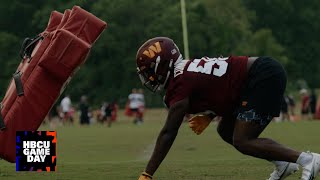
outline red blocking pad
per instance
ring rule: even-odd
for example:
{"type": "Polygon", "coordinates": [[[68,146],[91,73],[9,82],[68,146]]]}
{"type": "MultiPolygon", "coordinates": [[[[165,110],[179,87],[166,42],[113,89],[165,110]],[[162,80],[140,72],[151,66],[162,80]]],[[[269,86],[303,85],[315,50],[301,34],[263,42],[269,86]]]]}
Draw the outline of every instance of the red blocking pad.
{"type": "Polygon", "coordinates": [[[25,56],[18,67],[15,77],[9,85],[5,96],[3,99],[1,109],[1,115],[4,121],[5,129],[0,130],[0,158],[4,159],[10,162],[15,162],[16,158],[16,149],[15,143],[16,131],[34,131],[38,129],[45,117],[68,83],[77,70],[85,61],[94,43],[99,37],[105,28],[107,24],[92,14],[84,10],[78,6],[74,6],[71,10],[68,9],[64,11],[64,15],[54,10],[51,14],[48,25],[45,30],[36,37],[40,38],[34,44],[34,48],[30,56],[25,56]]]}

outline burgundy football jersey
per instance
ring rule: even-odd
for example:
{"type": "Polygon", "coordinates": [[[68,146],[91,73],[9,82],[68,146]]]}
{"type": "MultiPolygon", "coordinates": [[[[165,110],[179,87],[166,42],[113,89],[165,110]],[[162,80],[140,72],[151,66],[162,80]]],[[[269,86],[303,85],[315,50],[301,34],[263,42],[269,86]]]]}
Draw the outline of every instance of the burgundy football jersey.
{"type": "Polygon", "coordinates": [[[165,97],[165,104],[169,107],[176,102],[188,97],[189,97],[190,105],[188,113],[195,114],[209,110],[214,112],[220,116],[224,116],[231,115],[239,104],[240,93],[247,77],[247,66],[248,56],[231,56],[229,57],[211,58],[205,57],[188,61],[184,60],[175,67],[174,76],[169,82],[165,97]]]}

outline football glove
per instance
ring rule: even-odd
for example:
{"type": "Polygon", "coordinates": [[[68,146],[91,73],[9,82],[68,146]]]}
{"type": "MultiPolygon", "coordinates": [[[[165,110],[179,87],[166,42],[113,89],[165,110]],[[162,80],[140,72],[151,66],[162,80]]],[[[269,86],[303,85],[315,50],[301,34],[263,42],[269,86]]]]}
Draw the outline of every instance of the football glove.
{"type": "Polygon", "coordinates": [[[213,119],[210,115],[204,114],[199,114],[201,115],[196,115],[192,117],[192,118],[188,120],[189,123],[189,127],[193,130],[192,131],[198,135],[200,135],[208,126],[212,120],[213,119]]]}
{"type": "Polygon", "coordinates": [[[152,176],[149,174],[145,172],[142,172],[138,180],[152,180],[152,176]]]}

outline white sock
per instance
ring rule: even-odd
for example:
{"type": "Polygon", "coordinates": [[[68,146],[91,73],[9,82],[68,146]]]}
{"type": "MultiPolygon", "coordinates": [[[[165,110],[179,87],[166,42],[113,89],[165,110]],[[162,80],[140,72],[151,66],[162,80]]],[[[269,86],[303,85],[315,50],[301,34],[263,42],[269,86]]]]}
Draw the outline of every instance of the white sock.
{"type": "Polygon", "coordinates": [[[298,158],[296,163],[304,167],[305,166],[307,165],[312,161],[313,155],[308,153],[302,152],[298,158]]]}
{"type": "Polygon", "coordinates": [[[286,164],[288,162],[282,161],[270,161],[274,164],[275,164],[276,167],[282,166],[286,164]]]}

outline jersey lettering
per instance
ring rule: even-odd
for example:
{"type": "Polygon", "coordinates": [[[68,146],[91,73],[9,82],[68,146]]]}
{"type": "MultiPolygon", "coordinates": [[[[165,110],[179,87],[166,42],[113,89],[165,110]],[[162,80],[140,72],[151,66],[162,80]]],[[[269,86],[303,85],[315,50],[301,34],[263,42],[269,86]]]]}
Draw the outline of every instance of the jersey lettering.
{"type": "Polygon", "coordinates": [[[226,61],[228,58],[211,58],[203,57],[205,58],[198,59],[194,59],[190,64],[187,70],[187,71],[192,72],[197,72],[207,74],[211,74],[220,77],[225,74],[227,70],[228,64],[226,61]]]}

